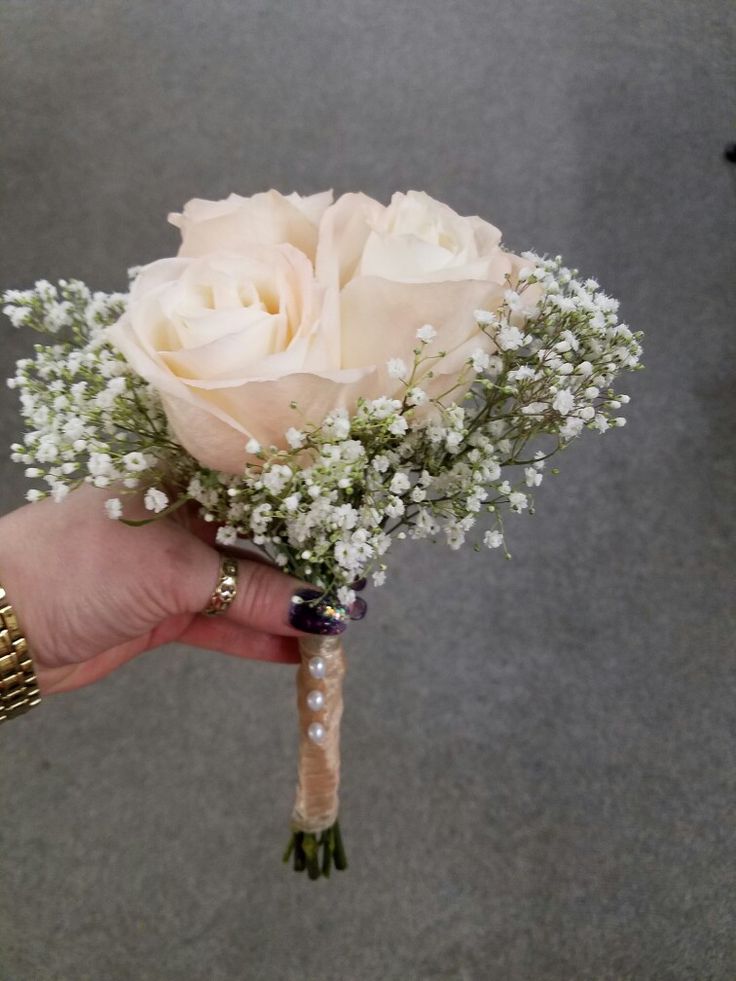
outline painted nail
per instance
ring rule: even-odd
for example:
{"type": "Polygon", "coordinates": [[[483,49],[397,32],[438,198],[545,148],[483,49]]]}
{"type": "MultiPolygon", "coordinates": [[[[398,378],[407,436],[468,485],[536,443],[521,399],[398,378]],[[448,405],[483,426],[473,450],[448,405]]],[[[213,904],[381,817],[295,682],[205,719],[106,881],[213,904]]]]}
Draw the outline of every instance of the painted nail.
{"type": "Polygon", "coordinates": [[[352,583],[351,588],[357,592],[361,591],[365,588],[367,584],[367,580],[364,576],[352,583]]]}
{"type": "Polygon", "coordinates": [[[349,609],[349,619],[355,621],[363,619],[367,611],[367,602],[361,597],[356,597],[349,609]]]}
{"type": "Polygon", "coordinates": [[[296,592],[292,597],[289,612],[289,624],[297,629],[308,633],[330,635],[341,634],[346,629],[349,616],[347,609],[343,606],[323,596],[321,590],[305,588],[296,592]]]}

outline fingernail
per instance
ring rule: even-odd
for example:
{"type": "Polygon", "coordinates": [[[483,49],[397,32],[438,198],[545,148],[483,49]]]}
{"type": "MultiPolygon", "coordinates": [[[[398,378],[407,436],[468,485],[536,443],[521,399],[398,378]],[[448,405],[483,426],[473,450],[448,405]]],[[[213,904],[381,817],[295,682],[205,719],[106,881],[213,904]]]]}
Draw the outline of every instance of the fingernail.
{"type": "Polygon", "coordinates": [[[365,577],[361,577],[352,583],[351,588],[357,592],[361,591],[365,588],[367,584],[367,580],[365,577]]]}
{"type": "Polygon", "coordinates": [[[319,589],[304,588],[297,591],[292,597],[288,617],[290,625],[299,630],[313,634],[336,635],[345,631],[349,617],[349,612],[345,607],[324,596],[319,589]]]}
{"type": "Polygon", "coordinates": [[[361,597],[356,597],[349,609],[349,619],[355,621],[363,619],[367,611],[367,602],[361,597]]]}

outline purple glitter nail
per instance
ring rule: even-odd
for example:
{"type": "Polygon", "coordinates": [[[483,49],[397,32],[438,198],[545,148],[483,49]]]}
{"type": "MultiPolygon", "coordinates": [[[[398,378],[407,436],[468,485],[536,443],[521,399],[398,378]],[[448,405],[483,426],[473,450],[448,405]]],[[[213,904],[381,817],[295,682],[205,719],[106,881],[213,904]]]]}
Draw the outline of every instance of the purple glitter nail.
{"type": "Polygon", "coordinates": [[[349,618],[354,621],[361,620],[366,615],[367,609],[367,602],[361,597],[356,597],[351,606],[349,612],[349,618]]]}
{"type": "Polygon", "coordinates": [[[289,622],[292,627],[307,633],[329,635],[337,635],[345,631],[349,617],[347,609],[343,606],[333,601],[328,597],[323,597],[321,590],[304,588],[296,592],[292,599],[289,611],[289,622]]]}

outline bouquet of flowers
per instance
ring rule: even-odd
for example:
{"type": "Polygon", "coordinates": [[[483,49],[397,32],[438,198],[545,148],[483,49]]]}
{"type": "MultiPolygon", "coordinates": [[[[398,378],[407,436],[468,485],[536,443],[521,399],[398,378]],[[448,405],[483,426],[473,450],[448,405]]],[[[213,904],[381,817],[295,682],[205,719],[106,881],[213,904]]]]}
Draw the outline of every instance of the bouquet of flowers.
{"type": "Polygon", "coordinates": [[[11,454],[40,485],[26,495],[31,502],[48,495],[58,502],[84,482],[111,490],[105,505],[110,519],[126,521],[126,494],[142,494],[153,521],[192,501],[224,547],[249,538],[276,566],[314,585],[301,599],[305,621],[317,613],[324,633],[299,640],[302,660],[297,676],[300,742],[298,783],[287,859],[314,879],[346,864],[337,818],[344,656],[340,636],[349,618],[359,618],[366,606],[358,594],[369,576],[377,587],[387,579],[387,552],[396,538],[425,538],[506,551],[505,517],[531,511],[549,459],[588,428],[601,433],[625,423],[618,410],[630,400],[612,387],[620,370],[639,368],[641,336],[617,319],[618,302],[560,259],[504,250],[499,230],[479,217],[464,217],[422,192],[395,193],[387,207],[361,193],[286,196],[273,190],[246,198],[234,194],[222,201],[193,200],[168,219],[182,231],[178,255],[131,270],[128,294],[93,293],[81,281],[37,282],[34,289],[4,293],[4,310],[13,324],[56,335],[19,364],[9,386],[18,389],[27,430],[11,454]]]}

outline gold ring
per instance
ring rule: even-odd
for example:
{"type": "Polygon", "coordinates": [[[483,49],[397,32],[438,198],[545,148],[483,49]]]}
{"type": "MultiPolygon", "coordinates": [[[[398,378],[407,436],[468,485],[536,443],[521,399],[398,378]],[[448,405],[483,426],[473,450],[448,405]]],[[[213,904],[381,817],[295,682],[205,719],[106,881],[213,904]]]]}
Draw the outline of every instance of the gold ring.
{"type": "Polygon", "coordinates": [[[236,560],[226,556],[222,556],[220,566],[218,581],[216,586],[203,613],[208,616],[214,616],[222,614],[229,608],[235,598],[237,590],[238,564],[236,560]]]}

